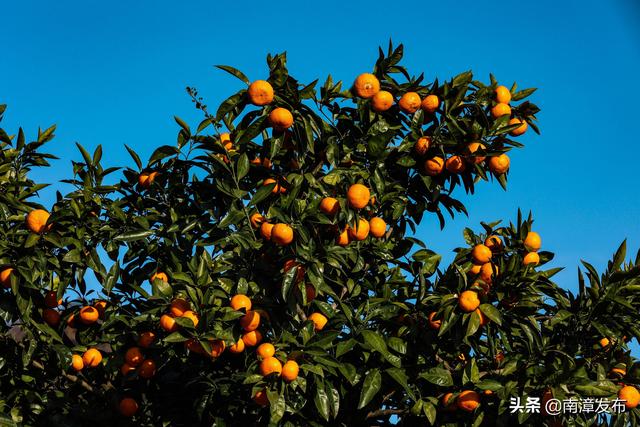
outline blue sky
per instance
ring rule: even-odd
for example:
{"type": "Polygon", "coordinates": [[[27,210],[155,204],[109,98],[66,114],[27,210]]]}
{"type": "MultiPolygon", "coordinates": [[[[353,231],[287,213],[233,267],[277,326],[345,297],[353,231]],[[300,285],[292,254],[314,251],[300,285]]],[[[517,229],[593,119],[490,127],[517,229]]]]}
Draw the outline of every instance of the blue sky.
{"type": "MultiPolygon", "coordinates": [[[[244,71],[251,79],[266,78],[265,54],[288,51],[290,72],[305,83],[330,74],[349,83],[358,73],[371,70],[379,45],[386,45],[389,38],[405,44],[405,65],[416,74],[423,70],[428,78],[445,79],[471,68],[484,81],[492,71],[502,83],[539,88],[533,99],[543,110],[539,115],[542,137],[529,132],[522,139],[528,146],[513,153],[508,193],[496,185],[482,184],[474,197],[462,197],[471,214],[449,222],[441,233],[434,217],[424,222],[418,235],[433,249],[451,259],[451,249],[464,243],[460,232],[465,225],[479,230],[479,220],[515,219],[517,207],[535,213],[535,228],[543,237],[543,248],[557,253],[553,265],[568,268],[556,277],[563,286],[575,290],[577,262],[584,258],[601,269],[625,236],[633,254],[640,246],[640,204],[637,197],[637,160],[640,156],[636,111],[640,90],[635,82],[640,65],[640,9],[629,1],[454,2],[429,2],[325,1],[316,5],[285,1],[274,3],[210,1],[171,2],[146,0],[133,2],[42,1],[2,2],[0,13],[3,19],[3,42],[0,51],[0,103],[10,104],[3,126],[12,132],[21,124],[33,137],[38,127],[58,123],[57,138],[47,148],[62,159],[50,169],[36,173],[39,179],[54,183],[71,172],[70,158],[78,159],[75,141],[92,150],[99,143],[105,148],[104,162],[108,165],[132,164],[123,145],[133,146],[144,158],[159,144],[174,144],[177,127],[171,116],[175,114],[194,124],[200,119],[183,88],[197,86],[209,105],[214,105],[239,88],[239,82],[211,65],[230,64],[244,71]]],[[[54,192],[43,191],[43,203],[50,206],[54,192]]]]}

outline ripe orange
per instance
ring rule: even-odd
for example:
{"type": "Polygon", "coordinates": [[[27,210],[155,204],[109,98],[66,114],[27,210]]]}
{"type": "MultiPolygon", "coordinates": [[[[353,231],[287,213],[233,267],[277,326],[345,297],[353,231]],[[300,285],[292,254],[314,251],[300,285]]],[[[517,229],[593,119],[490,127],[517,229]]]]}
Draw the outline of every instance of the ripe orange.
{"type": "Polygon", "coordinates": [[[147,359],[143,361],[138,369],[138,374],[141,378],[148,379],[152,378],[156,373],[156,366],[155,362],[151,359],[147,359]]]}
{"type": "Polygon", "coordinates": [[[104,318],[105,312],[107,306],[107,302],[102,300],[99,300],[94,302],[93,307],[97,310],[99,314],[99,318],[104,318]]]}
{"type": "Polygon", "coordinates": [[[335,215],[339,211],[340,207],[338,200],[332,197],[324,197],[320,203],[319,207],[320,211],[330,216],[335,215]]]}
{"type": "Polygon", "coordinates": [[[492,252],[490,248],[483,244],[479,244],[473,247],[471,254],[472,259],[475,264],[484,264],[490,261],[492,257],[492,252]]]}
{"type": "Polygon", "coordinates": [[[510,166],[510,158],[504,153],[497,156],[490,157],[489,162],[489,170],[495,174],[498,175],[502,174],[508,171],[510,166]]]}
{"type": "Polygon", "coordinates": [[[441,402],[442,405],[448,413],[450,411],[455,411],[455,402],[456,401],[452,400],[453,394],[453,393],[449,392],[442,397],[441,402]]]}
{"type": "Polygon", "coordinates": [[[261,166],[265,168],[271,168],[272,164],[272,163],[269,158],[265,158],[263,159],[259,157],[257,157],[252,160],[251,161],[250,163],[257,166],[261,166]]]}
{"type": "Polygon", "coordinates": [[[347,194],[347,199],[351,207],[355,209],[361,209],[368,205],[371,197],[369,189],[365,185],[361,184],[354,184],[349,187],[347,194]]]}
{"type": "Polygon", "coordinates": [[[141,364],[144,359],[143,355],[141,351],[138,347],[131,347],[126,351],[125,356],[125,360],[129,365],[133,366],[137,366],[141,364]]]}
{"type": "Polygon", "coordinates": [[[283,365],[281,375],[283,379],[287,382],[292,382],[298,377],[299,369],[298,363],[292,360],[289,360],[283,365]]]}
{"type": "Polygon", "coordinates": [[[199,354],[203,354],[206,352],[205,351],[202,345],[198,340],[191,338],[184,342],[184,347],[190,351],[191,352],[199,354]]]}
{"type": "Polygon", "coordinates": [[[461,157],[457,155],[456,155],[449,157],[446,161],[445,166],[448,171],[452,173],[460,173],[464,171],[465,169],[465,163],[461,157]]]}
{"type": "Polygon", "coordinates": [[[260,323],[260,314],[255,311],[248,311],[245,315],[240,318],[240,324],[243,329],[248,332],[255,330],[259,327],[260,323]]]}
{"type": "Polygon", "coordinates": [[[541,239],[538,233],[534,232],[529,232],[526,236],[524,241],[524,245],[527,250],[531,252],[537,252],[541,247],[541,239]]]}
{"type": "Polygon", "coordinates": [[[600,339],[599,343],[601,347],[603,347],[604,348],[609,346],[610,342],[609,338],[603,337],[605,338],[600,339]]]}
{"type": "Polygon", "coordinates": [[[267,222],[263,222],[260,227],[260,233],[264,239],[269,240],[271,239],[272,230],[274,226],[274,225],[267,222]]]}
{"type": "Polygon", "coordinates": [[[256,351],[257,355],[261,358],[264,359],[270,357],[272,357],[275,353],[275,347],[270,343],[264,343],[259,345],[256,351]]]}
{"type": "Polygon", "coordinates": [[[254,331],[247,332],[241,336],[242,340],[247,347],[252,347],[258,345],[262,340],[263,339],[262,335],[258,330],[254,330],[254,331]]]}
{"type": "Polygon", "coordinates": [[[421,104],[421,99],[419,95],[415,92],[406,92],[400,99],[398,103],[400,110],[408,114],[412,114],[416,112],[420,108],[421,104]]]}
{"type": "Polygon", "coordinates": [[[484,315],[480,309],[476,307],[475,311],[478,315],[480,320],[480,326],[482,326],[486,325],[489,321],[490,320],[486,317],[484,315]]]}
{"type": "Polygon", "coordinates": [[[193,311],[189,310],[184,312],[182,316],[179,317],[184,318],[190,319],[193,324],[194,327],[198,327],[197,326],[199,322],[199,318],[198,314],[193,311]]]}
{"type": "Polygon", "coordinates": [[[91,306],[86,306],[80,309],[79,315],[82,322],[87,325],[93,324],[97,321],[99,317],[99,313],[97,309],[91,306]]]}
{"type": "Polygon", "coordinates": [[[121,400],[119,404],[119,412],[125,417],[132,417],[138,412],[139,406],[136,400],[127,397],[121,400]]]}
{"type": "Polygon", "coordinates": [[[82,358],[84,366],[93,368],[98,366],[102,360],[102,356],[101,352],[97,349],[93,348],[90,348],[84,352],[82,358]]]}
{"type": "Polygon", "coordinates": [[[229,133],[221,133],[220,136],[220,144],[222,144],[227,151],[231,150],[233,147],[233,142],[231,138],[229,133]]]}
{"type": "Polygon", "coordinates": [[[76,371],[80,371],[84,368],[84,364],[83,360],[81,356],[77,354],[73,354],[75,355],[72,355],[72,360],[71,364],[72,368],[76,371]]]}
{"type": "Polygon", "coordinates": [[[245,344],[241,337],[240,339],[239,337],[238,341],[229,347],[229,351],[232,353],[237,354],[242,353],[245,349],[245,344]]]}
{"type": "Polygon", "coordinates": [[[472,275],[477,275],[480,273],[482,265],[480,264],[473,264],[469,270],[468,273],[472,275]]]}
{"type": "Polygon", "coordinates": [[[622,387],[618,393],[618,398],[621,400],[626,400],[625,404],[626,408],[631,409],[636,408],[640,402],[640,392],[633,386],[628,385],[623,387],[622,387]]]}
{"type": "Polygon", "coordinates": [[[11,276],[13,275],[14,269],[10,267],[3,269],[0,273],[0,284],[5,288],[9,288],[11,285],[11,276]]]}
{"type": "Polygon", "coordinates": [[[190,305],[185,299],[181,298],[176,298],[171,301],[169,312],[175,317],[179,317],[183,316],[186,311],[190,310],[190,305]]]}
{"type": "Polygon", "coordinates": [[[164,331],[168,332],[172,332],[177,330],[178,326],[176,322],[174,317],[170,315],[165,314],[161,316],[160,321],[160,326],[164,331]]]}
{"type": "Polygon", "coordinates": [[[613,367],[609,372],[609,376],[622,378],[622,377],[626,376],[626,370],[623,368],[617,367],[613,367]]]}
{"type": "Polygon", "coordinates": [[[57,292],[55,291],[49,291],[46,295],[44,299],[45,306],[49,308],[55,308],[62,304],[62,299],[58,299],[57,296],[57,292]]]}
{"type": "Polygon", "coordinates": [[[434,320],[435,314],[436,316],[436,311],[432,311],[428,316],[428,324],[431,329],[437,330],[441,327],[442,321],[443,320],[437,319],[434,320]]]}
{"type": "Polygon", "coordinates": [[[281,223],[276,223],[271,232],[271,240],[275,243],[280,246],[286,246],[293,242],[294,238],[294,233],[292,227],[287,224],[281,223]]]}
{"type": "Polygon", "coordinates": [[[386,223],[383,219],[378,217],[374,217],[369,221],[370,233],[373,237],[379,238],[383,237],[386,232],[386,223]]]}
{"type": "Polygon", "coordinates": [[[461,392],[458,396],[456,400],[456,404],[458,408],[465,411],[470,412],[474,410],[479,406],[480,400],[480,396],[477,392],[470,390],[466,390],[461,392]]]}
{"type": "Polygon", "coordinates": [[[491,109],[491,113],[494,118],[497,118],[506,115],[510,115],[511,113],[511,109],[509,105],[504,103],[498,103],[491,109]]]}
{"type": "Polygon", "coordinates": [[[374,95],[371,99],[371,102],[373,110],[379,112],[387,111],[393,104],[394,100],[393,96],[389,91],[381,90],[374,95]]]}
{"type": "Polygon", "coordinates": [[[319,331],[323,330],[328,321],[328,319],[322,314],[318,312],[313,312],[307,319],[313,322],[315,331],[319,331]]]}
{"type": "Polygon", "coordinates": [[[271,84],[264,80],[256,80],[250,84],[247,93],[250,101],[253,105],[260,106],[268,105],[273,101],[274,97],[274,90],[271,84]]]}
{"type": "Polygon", "coordinates": [[[153,183],[158,175],[159,175],[159,172],[155,171],[151,172],[141,172],[138,177],[138,183],[141,187],[146,189],[150,188],[153,183]]]}
{"type": "Polygon", "coordinates": [[[443,171],[444,165],[444,161],[441,157],[437,156],[430,159],[427,159],[424,164],[425,173],[430,176],[435,176],[439,174],[443,171]]]}
{"type": "Polygon", "coordinates": [[[270,124],[277,130],[282,130],[290,128],[293,124],[294,120],[292,113],[287,109],[279,107],[271,111],[268,117],[270,124]]]}
{"type": "Polygon", "coordinates": [[[418,139],[418,140],[415,144],[413,149],[416,154],[421,156],[425,155],[431,145],[431,137],[426,136],[418,139]]]}
{"type": "Polygon", "coordinates": [[[490,235],[492,236],[489,236],[485,239],[484,244],[486,246],[493,252],[501,250],[503,246],[503,242],[501,238],[499,236],[495,235],[490,235]]]}
{"type": "Polygon", "coordinates": [[[348,226],[346,226],[344,230],[340,233],[336,240],[336,244],[343,247],[348,245],[350,241],[349,236],[348,226]]]}
{"type": "Polygon", "coordinates": [[[282,365],[280,361],[275,357],[271,356],[272,357],[267,357],[262,360],[260,364],[260,372],[264,377],[273,373],[278,373],[279,375],[282,371],[282,365]]]}
{"type": "Polygon", "coordinates": [[[375,75],[368,73],[364,73],[359,75],[356,79],[354,83],[354,90],[357,96],[363,98],[370,98],[380,91],[380,83],[378,79],[375,75]]]}
{"type": "Polygon", "coordinates": [[[523,261],[523,265],[538,265],[540,261],[540,259],[539,255],[535,252],[529,252],[524,256],[523,261]]]}
{"type": "Polygon", "coordinates": [[[458,304],[461,309],[466,312],[471,312],[475,310],[480,305],[480,301],[478,297],[477,292],[472,290],[464,290],[460,295],[458,300],[458,304]]]}
{"type": "Polygon", "coordinates": [[[257,404],[261,406],[265,406],[269,404],[268,395],[267,397],[266,389],[262,389],[262,390],[257,391],[255,395],[253,397],[253,401],[257,404]]]}
{"type": "Polygon", "coordinates": [[[486,146],[479,142],[472,142],[467,145],[467,160],[471,163],[479,164],[483,162],[486,158],[486,156],[474,155],[478,150],[486,150],[486,146]]]}
{"type": "Polygon", "coordinates": [[[435,95],[429,95],[423,99],[421,105],[421,107],[425,112],[430,113],[434,113],[439,108],[440,102],[439,98],[435,95]]]}
{"type": "Polygon", "coordinates": [[[295,282],[296,283],[297,283],[304,279],[306,272],[305,268],[298,262],[293,259],[289,259],[284,262],[283,270],[285,274],[290,270],[295,267],[297,267],[298,268],[296,273],[295,282]]]}
{"type": "Polygon", "coordinates": [[[47,221],[49,220],[50,214],[46,211],[42,209],[35,209],[27,214],[26,219],[26,224],[28,229],[32,232],[40,234],[48,231],[51,225],[47,225],[47,221]]]}
{"type": "Polygon", "coordinates": [[[286,188],[276,181],[277,180],[272,178],[268,178],[263,181],[262,185],[265,186],[275,183],[276,184],[273,188],[271,192],[273,194],[284,193],[286,192],[286,188]]]}
{"type": "Polygon", "coordinates": [[[258,213],[255,213],[250,216],[250,222],[252,226],[254,229],[258,229],[263,222],[265,221],[265,217],[258,213]]]}
{"type": "Polygon", "coordinates": [[[167,274],[163,272],[156,272],[149,278],[150,282],[152,282],[157,279],[167,283],[169,282],[167,274]]]}
{"type": "Polygon", "coordinates": [[[370,229],[370,225],[368,221],[361,217],[358,221],[357,225],[355,224],[349,227],[349,237],[354,240],[361,241],[368,237],[370,229]]]}
{"type": "Polygon", "coordinates": [[[492,277],[494,273],[494,269],[497,276],[498,272],[498,267],[490,262],[489,262],[482,264],[480,271],[480,277],[482,280],[488,284],[492,284],[492,277]]]}
{"type": "Polygon", "coordinates": [[[499,103],[508,104],[511,100],[511,95],[510,90],[506,87],[502,85],[499,85],[495,90],[495,97],[497,102],[499,103]]]}
{"type": "Polygon", "coordinates": [[[250,298],[243,294],[235,294],[231,299],[230,304],[233,310],[239,310],[243,309],[247,312],[251,310],[252,304],[250,298]]]}
{"type": "Polygon", "coordinates": [[[224,341],[219,339],[211,342],[211,346],[212,348],[211,353],[210,353],[212,357],[219,357],[224,351],[226,346],[224,341]]]}
{"type": "Polygon", "coordinates": [[[508,123],[509,125],[520,124],[520,126],[514,129],[510,132],[510,135],[515,136],[519,136],[523,134],[527,131],[528,127],[528,126],[527,122],[518,118],[511,118],[508,123]]]}
{"type": "Polygon", "coordinates": [[[132,366],[127,363],[123,363],[123,364],[120,369],[121,374],[124,376],[126,376],[136,370],[136,368],[132,366]]]}

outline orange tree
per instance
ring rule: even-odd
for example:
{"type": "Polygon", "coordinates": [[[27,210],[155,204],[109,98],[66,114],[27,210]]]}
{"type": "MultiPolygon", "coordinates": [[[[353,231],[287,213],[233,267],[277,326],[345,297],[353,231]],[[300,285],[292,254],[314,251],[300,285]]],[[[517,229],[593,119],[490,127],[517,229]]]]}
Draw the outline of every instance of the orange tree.
{"type": "Polygon", "coordinates": [[[469,71],[447,81],[426,82],[401,66],[402,46],[381,51],[371,73],[360,74],[349,89],[331,79],[302,85],[288,73],[285,54],[267,57],[268,74],[253,82],[233,67],[219,66],[249,86],[226,99],[214,112],[191,87],[187,90],[205,118],[194,130],[178,117],[177,144],[158,147],[145,164],[128,146],[136,168],[122,169],[120,179],[111,178],[118,169],[101,167],[102,147],[91,154],[78,145],[82,157],[65,183],[74,189],[47,208],[38,203],[37,192],[45,186],[30,179],[31,169],[49,165],[41,146],[53,138],[54,127],[41,132],[29,143],[21,129],[13,136],[1,129],[0,186],[0,413],[3,425],[299,425],[563,425],[638,425],[638,367],[626,343],[638,336],[640,259],[627,263],[623,244],[602,275],[585,262],[577,295],[558,287],[550,278],[559,270],[542,267],[554,256],[544,250],[529,216],[509,224],[483,223],[481,230],[463,230],[467,246],[458,249],[450,267],[439,267],[440,257],[413,235],[424,215],[435,214],[443,226],[447,214],[467,213],[453,191],[472,193],[479,182],[496,181],[505,188],[509,165],[508,151],[522,146],[517,137],[535,130],[536,106],[525,99],[534,92],[475,80],[469,71]],[[621,414],[511,413],[510,398],[540,398],[623,398],[628,409],[621,414]]]}

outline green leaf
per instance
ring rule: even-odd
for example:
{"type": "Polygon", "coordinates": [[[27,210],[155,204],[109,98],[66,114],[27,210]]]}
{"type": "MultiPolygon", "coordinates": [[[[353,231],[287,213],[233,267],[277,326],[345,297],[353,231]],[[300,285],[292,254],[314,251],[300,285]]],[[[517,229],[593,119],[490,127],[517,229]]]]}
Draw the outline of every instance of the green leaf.
{"type": "Polygon", "coordinates": [[[502,318],[499,310],[494,306],[490,304],[481,304],[479,307],[480,311],[488,318],[499,325],[503,324],[502,323],[502,318]]]}
{"type": "Polygon", "coordinates": [[[408,384],[408,377],[404,369],[398,368],[390,368],[384,371],[400,385],[404,388],[408,395],[411,399],[415,400],[415,396],[408,384]]]}
{"type": "Polygon", "coordinates": [[[419,377],[424,379],[433,384],[444,387],[453,385],[453,380],[450,372],[446,369],[439,367],[433,367],[424,372],[419,374],[419,377]]]}
{"type": "Polygon", "coordinates": [[[139,230],[141,231],[130,232],[121,234],[115,237],[114,240],[123,241],[127,242],[141,240],[145,238],[154,234],[154,231],[150,230],[139,230]]]}
{"type": "Polygon", "coordinates": [[[232,75],[236,77],[248,85],[250,84],[250,82],[246,75],[245,75],[240,71],[233,67],[225,65],[215,65],[215,67],[225,71],[232,75]]]}
{"type": "Polygon", "coordinates": [[[329,420],[330,409],[329,408],[329,403],[327,394],[325,390],[325,384],[321,379],[316,382],[316,391],[314,399],[315,406],[322,417],[327,421],[329,420]]]}
{"type": "Polygon", "coordinates": [[[361,409],[367,405],[373,398],[377,394],[381,387],[382,381],[382,377],[380,372],[377,368],[369,371],[366,376],[364,380],[359,402],[358,409],[361,409]]]}
{"type": "Polygon", "coordinates": [[[364,339],[366,344],[372,349],[379,352],[383,355],[387,355],[388,351],[386,343],[383,337],[377,333],[373,331],[368,330],[364,330],[360,332],[364,339]]]}

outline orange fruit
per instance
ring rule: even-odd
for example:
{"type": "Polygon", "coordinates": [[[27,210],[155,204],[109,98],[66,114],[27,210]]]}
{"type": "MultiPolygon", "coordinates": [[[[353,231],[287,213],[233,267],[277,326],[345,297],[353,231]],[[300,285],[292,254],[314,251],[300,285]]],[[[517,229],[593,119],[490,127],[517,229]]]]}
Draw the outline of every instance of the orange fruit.
{"type": "Polygon", "coordinates": [[[156,338],[156,334],[155,333],[150,331],[146,331],[146,332],[141,333],[139,337],[138,338],[138,345],[143,348],[148,348],[154,342],[156,338]]]}
{"type": "Polygon", "coordinates": [[[35,209],[27,214],[26,219],[26,224],[28,229],[32,232],[40,234],[48,230],[51,227],[46,225],[50,215],[48,212],[42,209],[35,209]]]}
{"type": "Polygon", "coordinates": [[[485,396],[489,396],[493,395],[493,391],[488,389],[487,389],[483,391],[483,393],[485,396]]]}
{"type": "Polygon", "coordinates": [[[466,390],[461,392],[458,396],[456,400],[456,404],[458,408],[465,411],[470,412],[474,410],[479,406],[480,400],[480,396],[477,392],[470,390],[466,390]]]}
{"type": "Polygon", "coordinates": [[[498,251],[502,249],[503,245],[502,239],[499,236],[495,235],[491,235],[485,239],[484,244],[486,246],[493,252],[498,251]]]}
{"type": "Polygon", "coordinates": [[[121,400],[119,404],[119,411],[122,416],[127,417],[132,417],[138,412],[139,406],[136,400],[127,397],[121,400]]]}
{"type": "Polygon", "coordinates": [[[185,299],[181,298],[177,298],[172,300],[169,311],[173,317],[179,317],[183,316],[186,311],[190,310],[190,305],[185,299]]]}
{"type": "Polygon", "coordinates": [[[467,145],[467,160],[471,163],[479,164],[483,162],[486,158],[486,156],[474,155],[478,150],[486,150],[486,146],[479,142],[472,142],[467,145]]]}
{"type": "Polygon", "coordinates": [[[126,376],[136,370],[136,368],[132,366],[127,363],[123,363],[123,364],[120,369],[120,373],[124,376],[126,376]]]}
{"type": "Polygon", "coordinates": [[[263,222],[260,227],[260,233],[264,239],[269,240],[271,239],[272,231],[274,225],[267,222],[263,222]]]}
{"type": "Polygon", "coordinates": [[[252,347],[258,345],[262,340],[263,339],[262,335],[258,330],[254,330],[254,331],[247,332],[241,336],[242,340],[247,347],[252,347]]]}
{"type": "Polygon", "coordinates": [[[259,369],[260,367],[260,372],[263,376],[267,376],[271,374],[276,373],[280,374],[282,371],[282,365],[280,361],[276,358],[272,356],[263,359],[260,364],[259,369]]]}
{"type": "Polygon", "coordinates": [[[386,111],[393,105],[394,101],[393,95],[389,91],[381,90],[374,95],[371,99],[372,109],[377,112],[382,112],[386,111]]]}
{"type": "Polygon", "coordinates": [[[363,98],[370,98],[380,91],[380,83],[378,79],[375,75],[368,73],[364,73],[359,75],[356,79],[354,83],[354,90],[357,96],[363,98]]]}
{"type": "Polygon", "coordinates": [[[265,221],[265,217],[258,213],[255,213],[250,216],[250,222],[252,226],[254,229],[258,229],[263,222],[265,221]]]}
{"type": "Polygon", "coordinates": [[[283,270],[285,274],[290,270],[295,267],[297,267],[298,268],[296,273],[295,282],[296,283],[297,283],[304,279],[304,278],[306,271],[304,267],[300,265],[301,264],[293,259],[289,259],[284,262],[283,270]]]}
{"type": "Polygon", "coordinates": [[[340,207],[338,200],[332,197],[324,197],[320,203],[319,207],[320,211],[330,216],[335,215],[339,211],[340,207]]]}
{"type": "Polygon", "coordinates": [[[430,159],[427,159],[424,164],[425,173],[430,176],[435,176],[439,174],[443,171],[444,165],[444,161],[441,157],[437,156],[430,159]]]}
{"type": "Polygon", "coordinates": [[[622,377],[626,376],[626,370],[622,368],[617,367],[613,367],[609,372],[609,375],[615,377],[622,377]]]}
{"type": "Polygon", "coordinates": [[[540,259],[539,255],[535,252],[529,252],[524,256],[523,261],[523,265],[538,265],[540,261],[540,259]]]}
{"type": "Polygon", "coordinates": [[[282,130],[290,128],[293,124],[294,120],[292,113],[287,109],[279,107],[271,111],[268,117],[270,124],[277,130],[282,130]]]}
{"type": "Polygon", "coordinates": [[[504,103],[498,103],[491,109],[491,113],[494,118],[497,118],[506,115],[510,115],[511,113],[511,109],[509,105],[504,103]]]}
{"type": "Polygon", "coordinates": [[[442,406],[445,407],[445,411],[454,411],[455,409],[455,402],[456,401],[452,400],[453,394],[453,393],[449,392],[442,397],[441,402],[442,406]]]}
{"type": "Polygon", "coordinates": [[[358,221],[357,225],[355,224],[349,227],[349,237],[354,240],[361,241],[367,238],[370,230],[370,225],[368,221],[361,217],[358,221]]]}
{"type": "Polygon", "coordinates": [[[490,262],[486,263],[482,264],[480,272],[480,278],[485,282],[489,284],[493,283],[492,282],[492,277],[494,273],[494,268],[496,276],[498,273],[498,267],[490,262]]]}
{"type": "Polygon", "coordinates": [[[348,225],[339,235],[336,240],[336,244],[343,247],[348,245],[350,241],[349,236],[348,225]]]}
{"type": "Polygon", "coordinates": [[[400,110],[408,114],[412,114],[416,112],[420,108],[421,104],[421,99],[419,95],[415,92],[406,92],[400,99],[398,103],[400,110]]]}
{"type": "Polygon", "coordinates": [[[349,187],[347,194],[347,199],[351,207],[355,209],[361,209],[368,205],[371,197],[370,191],[365,185],[361,184],[354,184],[349,187]]]}
{"type": "Polygon", "coordinates": [[[637,407],[640,402],[640,392],[633,386],[628,385],[623,387],[622,387],[618,393],[618,398],[621,400],[626,400],[625,405],[627,409],[632,409],[637,407]]]}
{"type": "Polygon", "coordinates": [[[270,343],[264,343],[259,345],[256,351],[258,356],[263,359],[270,357],[272,357],[275,353],[275,347],[270,343]]]}
{"type": "Polygon", "coordinates": [[[245,344],[241,337],[237,342],[229,347],[229,351],[232,353],[237,354],[242,353],[245,349],[245,344]]]}
{"type": "Polygon", "coordinates": [[[105,312],[107,306],[107,302],[102,300],[98,300],[100,301],[95,301],[93,305],[99,313],[99,318],[104,318],[105,312]]]}
{"type": "Polygon", "coordinates": [[[97,349],[93,348],[90,348],[83,353],[82,358],[84,366],[93,368],[98,366],[102,360],[102,356],[101,352],[97,349]]]}
{"type": "Polygon", "coordinates": [[[248,332],[255,330],[259,327],[260,323],[260,314],[255,311],[248,311],[245,315],[240,318],[240,324],[243,329],[248,332]]]}
{"type": "Polygon", "coordinates": [[[511,118],[508,123],[509,125],[520,124],[520,126],[514,129],[510,132],[510,135],[515,136],[519,136],[523,134],[527,131],[528,127],[528,126],[527,122],[518,118],[511,118]]]}
{"type": "Polygon", "coordinates": [[[252,304],[250,298],[243,294],[235,294],[231,299],[230,304],[233,310],[237,311],[243,309],[247,312],[251,310],[252,304]]]}
{"type": "Polygon", "coordinates": [[[314,323],[314,331],[319,331],[323,330],[328,321],[328,319],[322,314],[318,312],[313,312],[307,319],[314,323]]]}
{"type": "Polygon", "coordinates": [[[58,299],[57,296],[57,292],[55,291],[49,291],[46,295],[44,299],[45,306],[49,308],[55,308],[62,304],[62,299],[58,299]]]}
{"type": "Polygon", "coordinates": [[[146,359],[141,363],[139,368],[138,369],[138,375],[142,378],[146,379],[150,379],[151,377],[155,376],[156,372],[156,366],[155,362],[151,359],[146,359]]]}
{"type": "Polygon", "coordinates": [[[609,346],[610,342],[609,338],[605,338],[607,337],[600,339],[599,343],[602,348],[609,346]]]}
{"type": "Polygon", "coordinates": [[[281,377],[287,382],[292,382],[298,377],[299,369],[298,363],[292,360],[288,360],[282,367],[281,377]]]}
{"type": "Polygon", "coordinates": [[[440,102],[439,98],[435,95],[429,95],[423,99],[421,105],[421,107],[425,112],[430,113],[434,113],[439,108],[440,102]]]}
{"type": "Polygon", "coordinates": [[[511,100],[511,95],[510,90],[506,87],[502,85],[499,85],[495,90],[495,98],[498,103],[508,104],[511,100]]]}
{"type": "Polygon", "coordinates": [[[272,164],[272,162],[267,158],[261,159],[263,158],[257,157],[250,161],[251,164],[264,167],[265,168],[271,168],[272,164]]]}
{"type": "Polygon", "coordinates": [[[313,285],[309,283],[305,283],[305,290],[307,302],[307,304],[312,302],[315,299],[316,295],[316,291],[313,285]]]}
{"type": "Polygon", "coordinates": [[[266,392],[266,388],[261,390],[257,391],[255,395],[253,397],[253,401],[257,404],[261,406],[267,406],[269,403],[268,397],[266,392]]]}
{"type": "Polygon", "coordinates": [[[160,321],[160,326],[164,331],[168,332],[172,332],[177,330],[178,326],[176,322],[174,317],[170,315],[165,314],[161,316],[160,321]]]}
{"type": "Polygon", "coordinates": [[[169,282],[167,274],[163,272],[156,272],[149,278],[150,282],[152,282],[157,279],[167,283],[169,282]]]}
{"type": "Polygon", "coordinates": [[[212,349],[210,353],[212,357],[219,357],[224,351],[226,346],[223,340],[217,340],[211,341],[211,345],[212,349]]]}
{"type": "Polygon", "coordinates": [[[143,355],[141,351],[138,347],[131,347],[126,351],[125,356],[125,361],[130,365],[135,367],[136,366],[140,365],[144,359],[143,355]]]}
{"type": "Polygon", "coordinates": [[[222,144],[227,151],[231,150],[233,147],[233,142],[231,138],[229,133],[221,133],[220,136],[220,144],[222,144]]]}
{"type": "Polygon", "coordinates": [[[184,312],[182,316],[179,317],[184,318],[190,319],[193,324],[196,328],[199,322],[199,318],[198,314],[193,311],[189,310],[185,312],[184,312]]]}
{"type": "Polygon", "coordinates": [[[271,192],[273,194],[284,193],[286,192],[286,188],[285,188],[273,178],[268,178],[264,180],[262,185],[265,186],[275,183],[276,184],[273,188],[271,192]]]}
{"type": "Polygon", "coordinates": [[[155,171],[153,172],[141,172],[138,177],[138,184],[143,188],[147,189],[151,187],[156,178],[159,174],[159,173],[155,171]]]}
{"type": "Polygon", "coordinates": [[[94,323],[98,320],[99,316],[99,311],[94,307],[90,306],[86,306],[81,309],[79,313],[80,319],[84,324],[89,325],[94,323]]]}
{"type": "Polygon", "coordinates": [[[537,252],[541,247],[541,239],[538,233],[534,232],[529,232],[526,236],[524,241],[524,245],[527,250],[531,252],[537,252]]]}
{"type": "Polygon", "coordinates": [[[199,354],[203,354],[206,352],[205,351],[202,345],[198,340],[191,338],[184,342],[184,344],[185,348],[189,350],[191,352],[199,354]]]}
{"type": "Polygon", "coordinates": [[[0,284],[5,288],[9,288],[11,285],[11,276],[13,275],[14,269],[10,267],[3,269],[0,273],[0,284]]]}
{"type": "Polygon", "coordinates": [[[441,326],[442,322],[439,318],[434,320],[435,315],[436,317],[436,311],[432,311],[428,316],[428,324],[431,329],[438,330],[441,326]]]}
{"type": "Polygon", "coordinates": [[[271,232],[271,240],[275,243],[280,246],[286,246],[293,242],[294,238],[294,233],[292,227],[287,224],[281,223],[276,223],[271,232]]]}
{"type": "Polygon", "coordinates": [[[482,311],[478,308],[477,307],[474,311],[478,314],[480,321],[480,326],[482,326],[486,325],[489,321],[489,319],[483,315],[482,311]]]}
{"type": "Polygon", "coordinates": [[[413,148],[416,154],[421,156],[425,155],[431,145],[431,137],[426,136],[418,139],[413,148]]]}
{"type": "Polygon", "coordinates": [[[465,163],[461,157],[457,155],[456,155],[449,157],[446,161],[445,166],[448,171],[452,173],[460,173],[464,171],[465,169],[465,163]]]}
{"type": "Polygon", "coordinates": [[[458,300],[458,304],[461,309],[466,312],[471,312],[475,310],[480,305],[480,301],[476,292],[472,290],[464,290],[460,295],[458,300]]]}
{"type": "Polygon", "coordinates": [[[480,273],[482,265],[480,264],[473,264],[469,270],[469,274],[473,275],[477,275],[480,273]]]}
{"type": "Polygon", "coordinates": [[[492,252],[490,248],[483,244],[479,244],[473,247],[471,254],[472,259],[475,264],[484,264],[490,261],[492,257],[492,252]]]}
{"type": "Polygon", "coordinates": [[[250,101],[253,105],[260,106],[268,105],[273,101],[274,97],[274,90],[271,84],[264,80],[256,80],[250,84],[247,93],[250,101]]]}
{"type": "Polygon", "coordinates": [[[489,162],[489,170],[495,174],[498,175],[502,174],[508,171],[510,166],[510,158],[504,153],[497,156],[490,157],[489,162]]]}
{"type": "Polygon", "coordinates": [[[383,219],[378,217],[374,217],[369,221],[370,233],[373,237],[379,238],[383,237],[386,232],[386,223],[383,219]]]}
{"type": "Polygon", "coordinates": [[[75,355],[72,355],[72,360],[71,364],[72,368],[76,371],[80,371],[84,368],[84,364],[83,360],[81,356],[77,354],[73,354],[75,355]]]}

